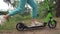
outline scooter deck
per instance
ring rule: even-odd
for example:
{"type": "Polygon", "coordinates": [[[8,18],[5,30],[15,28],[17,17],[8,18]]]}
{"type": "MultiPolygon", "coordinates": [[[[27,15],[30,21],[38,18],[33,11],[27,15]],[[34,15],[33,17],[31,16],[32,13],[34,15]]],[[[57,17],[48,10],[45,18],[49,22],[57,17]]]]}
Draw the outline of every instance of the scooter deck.
{"type": "Polygon", "coordinates": [[[45,27],[43,26],[39,25],[41,26],[37,26],[27,27],[30,28],[34,28],[45,27]]]}

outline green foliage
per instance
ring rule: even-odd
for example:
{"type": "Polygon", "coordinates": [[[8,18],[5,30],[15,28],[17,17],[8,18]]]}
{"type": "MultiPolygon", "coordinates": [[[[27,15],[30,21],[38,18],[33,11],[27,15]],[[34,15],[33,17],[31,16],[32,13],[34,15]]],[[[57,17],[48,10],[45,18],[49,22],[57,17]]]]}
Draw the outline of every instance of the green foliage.
{"type": "Polygon", "coordinates": [[[19,15],[24,16],[29,16],[31,11],[32,10],[27,7],[24,7],[23,11],[20,13],[19,14],[19,15]],[[27,10],[27,8],[28,8],[28,9],[27,10]]]}
{"type": "Polygon", "coordinates": [[[9,12],[6,12],[0,11],[0,15],[4,15],[8,13],[9,12]]]}
{"type": "MultiPolygon", "coordinates": [[[[46,16],[48,12],[47,13],[48,10],[46,5],[46,1],[42,1],[44,2],[40,2],[38,6],[38,11],[39,17],[37,18],[41,18],[46,17],[46,16]]],[[[55,16],[56,12],[55,8],[56,10],[56,4],[55,0],[49,0],[48,3],[51,9],[52,15],[55,16]]]]}
{"type": "Polygon", "coordinates": [[[38,6],[38,10],[39,18],[41,18],[45,16],[47,12],[46,9],[45,2],[40,2],[38,6]]]}
{"type": "Polygon", "coordinates": [[[15,1],[12,5],[15,7],[17,7],[19,2],[20,1],[15,1]]]}

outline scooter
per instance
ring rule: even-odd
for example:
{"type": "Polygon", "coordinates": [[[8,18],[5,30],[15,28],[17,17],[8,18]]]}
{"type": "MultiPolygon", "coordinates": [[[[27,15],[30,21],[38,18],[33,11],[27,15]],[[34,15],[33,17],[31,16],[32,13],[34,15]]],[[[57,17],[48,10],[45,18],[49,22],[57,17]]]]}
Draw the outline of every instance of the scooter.
{"type": "Polygon", "coordinates": [[[48,26],[48,27],[52,29],[56,28],[57,23],[53,18],[51,11],[51,9],[48,3],[48,0],[46,0],[46,4],[48,11],[48,13],[45,19],[45,23],[44,21],[43,25],[35,26],[30,27],[26,25],[22,22],[17,23],[16,28],[18,31],[23,31],[25,29],[34,28],[45,27],[47,24],[48,26]]]}

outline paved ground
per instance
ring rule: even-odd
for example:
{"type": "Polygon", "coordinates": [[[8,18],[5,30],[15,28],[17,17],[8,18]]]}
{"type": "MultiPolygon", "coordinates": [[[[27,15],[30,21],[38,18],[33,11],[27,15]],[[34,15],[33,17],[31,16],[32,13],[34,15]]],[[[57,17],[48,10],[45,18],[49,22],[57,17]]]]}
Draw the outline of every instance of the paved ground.
{"type": "Polygon", "coordinates": [[[47,27],[41,29],[33,30],[21,31],[13,30],[9,31],[11,30],[4,30],[0,31],[0,34],[60,34],[60,18],[56,18],[57,23],[57,27],[54,29],[50,29],[47,27]]]}

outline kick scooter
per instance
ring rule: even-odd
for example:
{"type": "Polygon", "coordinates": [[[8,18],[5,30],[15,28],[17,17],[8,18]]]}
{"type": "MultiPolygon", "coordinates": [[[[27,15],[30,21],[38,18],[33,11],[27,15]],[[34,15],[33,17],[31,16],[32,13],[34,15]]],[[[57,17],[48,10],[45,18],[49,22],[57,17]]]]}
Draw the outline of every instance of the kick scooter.
{"type": "Polygon", "coordinates": [[[36,26],[29,27],[22,22],[17,23],[16,28],[18,31],[23,31],[24,29],[33,28],[45,27],[47,24],[49,28],[54,29],[55,28],[57,23],[56,22],[53,18],[51,11],[51,9],[48,3],[48,0],[46,0],[46,7],[48,11],[48,13],[43,24],[44,25],[36,26]]]}

